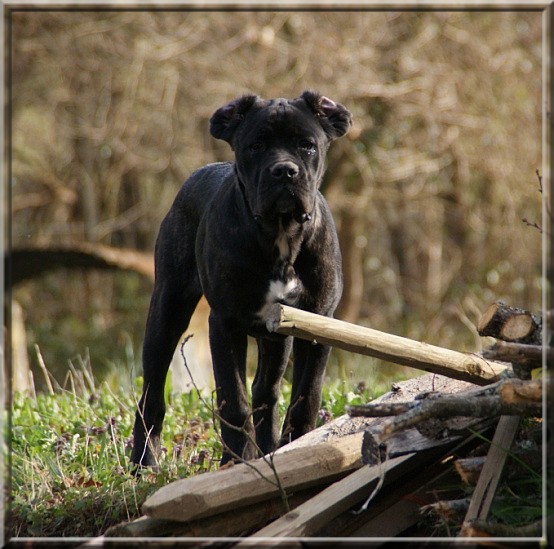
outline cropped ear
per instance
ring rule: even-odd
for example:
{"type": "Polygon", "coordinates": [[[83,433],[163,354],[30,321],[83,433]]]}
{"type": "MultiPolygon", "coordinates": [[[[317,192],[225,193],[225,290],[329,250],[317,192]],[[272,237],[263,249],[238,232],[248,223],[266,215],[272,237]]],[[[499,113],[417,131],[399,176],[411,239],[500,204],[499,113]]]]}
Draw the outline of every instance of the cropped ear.
{"type": "Polygon", "coordinates": [[[352,123],[352,115],[344,106],[314,91],[308,90],[302,93],[301,97],[319,119],[321,124],[329,139],[333,140],[346,134],[350,128],[352,123]]]}
{"type": "Polygon", "coordinates": [[[212,116],[210,120],[210,132],[214,138],[225,140],[232,145],[232,139],[235,132],[246,114],[258,100],[258,96],[254,95],[245,95],[218,109],[212,116]]]}

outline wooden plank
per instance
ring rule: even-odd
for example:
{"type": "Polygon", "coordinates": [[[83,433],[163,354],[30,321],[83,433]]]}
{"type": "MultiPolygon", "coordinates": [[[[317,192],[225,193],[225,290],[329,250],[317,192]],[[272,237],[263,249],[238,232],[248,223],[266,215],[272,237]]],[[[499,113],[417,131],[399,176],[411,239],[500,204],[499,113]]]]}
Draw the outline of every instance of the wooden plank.
{"type": "Polygon", "coordinates": [[[521,416],[501,416],[497,427],[488,453],[472,497],[460,534],[460,536],[466,536],[470,525],[470,521],[477,519],[484,520],[486,519],[502,474],[506,459],[519,428],[521,416]]]}
{"type": "Polygon", "coordinates": [[[403,365],[482,385],[497,381],[501,373],[506,370],[508,365],[486,360],[473,353],[463,353],[424,343],[304,311],[277,303],[270,311],[266,320],[267,331],[289,335],[339,348],[403,365]]]}
{"type": "Polygon", "coordinates": [[[252,537],[298,537],[309,536],[325,523],[351,507],[369,495],[373,486],[377,484],[380,478],[392,470],[413,459],[417,455],[414,453],[387,460],[382,464],[370,467],[364,467],[340,481],[335,483],[311,499],[254,534],[252,537]]]}
{"type": "MultiPolygon", "coordinates": [[[[108,529],[104,535],[108,537],[227,537],[248,535],[251,530],[279,517],[287,511],[280,496],[272,499],[238,509],[234,509],[208,517],[185,522],[181,521],[157,519],[144,516],[136,520],[116,525],[108,529]]],[[[293,509],[315,495],[320,491],[320,487],[313,487],[306,490],[296,492],[288,498],[288,506],[293,509]]]]}
{"type": "Polygon", "coordinates": [[[435,487],[441,487],[439,492],[445,496],[444,487],[456,485],[457,478],[452,469],[451,456],[465,455],[482,441],[477,435],[473,434],[463,439],[459,444],[450,444],[438,450],[429,450],[421,454],[414,460],[412,469],[395,480],[390,481],[391,474],[385,478],[384,486],[365,511],[355,514],[348,510],[330,521],[315,533],[319,537],[349,537],[354,536],[373,537],[387,529],[387,536],[395,536],[412,525],[402,521],[406,518],[410,522],[414,517],[413,508],[435,500],[436,496],[433,492],[435,487]],[[411,508],[403,506],[395,509],[407,514],[400,516],[391,511],[399,500],[408,500],[417,504],[411,508]]]}
{"type": "Polygon", "coordinates": [[[404,531],[420,522],[422,518],[421,508],[423,503],[429,500],[430,494],[437,488],[443,487],[452,479],[451,467],[445,463],[437,462],[428,470],[424,469],[422,473],[414,471],[415,475],[409,477],[400,489],[399,485],[401,481],[387,489],[387,494],[383,494],[383,501],[377,500],[372,513],[371,508],[360,516],[360,522],[356,528],[348,528],[344,535],[351,537],[387,538],[400,536],[404,531]]]}
{"type": "Polygon", "coordinates": [[[420,521],[422,517],[420,510],[422,505],[430,500],[430,495],[436,487],[444,487],[452,478],[451,465],[438,457],[433,462],[429,462],[411,473],[402,477],[395,482],[387,484],[366,510],[356,514],[347,511],[325,525],[323,529],[317,532],[317,537],[396,537],[420,521]]]}
{"type": "MultiPolygon", "coordinates": [[[[142,509],[145,514],[153,518],[186,521],[252,504],[279,496],[275,473],[265,459],[260,459],[173,482],[163,487],[146,500],[142,509]]],[[[361,466],[360,447],[363,433],[359,432],[330,442],[326,442],[310,447],[304,447],[273,455],[273,462],[282,487],[287,491],[298,490],[330,481],[349,471],[355,470],[361,466]]]]}

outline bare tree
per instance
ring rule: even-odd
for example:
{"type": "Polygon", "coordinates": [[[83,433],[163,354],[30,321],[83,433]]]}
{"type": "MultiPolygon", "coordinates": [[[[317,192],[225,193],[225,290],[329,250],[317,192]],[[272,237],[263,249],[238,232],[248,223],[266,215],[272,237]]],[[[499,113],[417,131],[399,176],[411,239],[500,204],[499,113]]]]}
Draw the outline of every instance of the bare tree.
{"type": "MultiPolygon", "coordinates": [[[[349,106],[356,120],[350,138],[332,146],[324,189],[335,215],[343,251],[346,287],[339,313],[345,319],[458,348],[475,340],[462,320],[498,297],[536,309],[540,301],[540,236],[520,219],[540,219],[540,197],[535,188],[535,170],[540,167],[541,13],[525,12],[247,12],[57,12],[12,12],[12,203],[14,244],[63,244],[81,240],[151,251],[160,222],[182,181],[203,163],[231,158],[231,150],[208,135],[208,119],[216,108],[245,91],[267,96],[291,96],[313,87],[349,106]]],[[[89,318],[91,301],[106,326],[114,325],[114,295],[112,278],[87,276],[88,290],[59,307],[69,275],[61,282],[51,281],[48,296],[41,299],[42,312],[31,306],[45,292],[41,282],[28,283],[18,294],[31,329],[45,317],[58,318],[68,314],[89,318]]],[[[141,338],[142,323],[136,321],[137,341],[141,338]]],[[[134,318],[146,316],[136,309],[134,318]]]]}

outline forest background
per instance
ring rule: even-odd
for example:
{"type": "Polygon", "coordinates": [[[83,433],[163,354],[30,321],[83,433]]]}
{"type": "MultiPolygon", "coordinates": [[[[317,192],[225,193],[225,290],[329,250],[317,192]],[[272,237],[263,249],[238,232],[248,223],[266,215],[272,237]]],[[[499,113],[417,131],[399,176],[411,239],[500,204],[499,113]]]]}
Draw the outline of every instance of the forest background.
{"type": "MultiPolygon", "coordinates": [[[[9,231],[12,249],[57,247],[86,242],[152,254],[159,225],[186,176],[205,163],[233,158],[229,146],[210,137],[207,122],[216,109],[245,92],[266,97],[295,97],[305,89],[315,89],[350,108],[355,123],[348,136],[331,145],[323,188],[337,224],[344,261],[345,290],[337,318],[458,350],[479,351],[483,343],[473,325],[491,301],[501,300],[536,311],[541,306],[541,231],[541,195],[537,170],[541,169],[542,12],[204,11],[12,11],[10,23],[10,132],[9,231]]],[[[37,388],[42,384],[38,356],[57,379],[63,380],[71,360],[87,355],[97,377],[120,376],[131,355],[139,361],[152,280],[138,272],[59,269],[31,277],[11,287],[11,296],[23,312],[27,349],[37,388]]],[[[377,361],[334,352],[328,373],[362,379],[417,374],[383,367],[377,361]]]]}

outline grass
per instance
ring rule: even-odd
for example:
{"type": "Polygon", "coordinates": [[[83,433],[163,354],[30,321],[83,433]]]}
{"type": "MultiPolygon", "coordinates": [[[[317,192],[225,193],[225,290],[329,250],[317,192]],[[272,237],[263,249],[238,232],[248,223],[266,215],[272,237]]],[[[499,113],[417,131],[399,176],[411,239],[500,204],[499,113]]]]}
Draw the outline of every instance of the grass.
{"type": "MultiPolygon", "coordinates": [[[[115,372],[99,385],[93,378],[89,358],[73,363],[62,386],[51,379],[51,391],[31,395],[18,393],[13,397],[9,427],[10,452],[7,460],[11,466],[8,486],[12,498],[6,517],[6,537],[92,537],[100,535],[110,526],[140,517],[142,502],[156,490],[172,481],[217,469],[222,448],[212,413],[212,395],[208,393],[199,398],[195,391],[177,395],[171,394],[169,381],[166,392],[167,410],[163,429],[162,454],[157,472],[149,470],[138,477],[133,476],[129,457],[132,446],[132,429],[137,400],[142,388],[142,379],[118,376],[115,372]]],[[[516,526],[526,525],[540,518],[542,510],[541,491],[542,475],[527,464],[526,453],[516,455],[511,452],[509,462],[517,466],[501,485],[490,513],[495,522],[516,526]]],[[[389,388],[387,384],[372,379],[373,391],[345,376],[342,380],[325,385],[318,424],[344,414],[344,406],[367,403],[389,388]]],[[[427,521],[426,531],[432,536],[449,535],[459,530],[460,522],[427,521]]],[[[519,434],[519,447],[530,446],[533,437],[529,435],[540,423],[529,418],[519,434]]],[[[283,379],[280,412],[283,419],[290,396],[290,384],[283,379]]],[[[460,490],[471,494],[471,488],[458,486],[460,490]]],[[[117,371],[128,371],[123,364],[117,371]]]]}
{"type": "MultiPolygon", "coordinates": [[[[145,498],[159,487],[173,480],[207,470],[215,466],[220,454],[220,446],[209,411],[189,396],[175,397],[170,408],[164,430],[164,454],[161,460],[159,472],[146,474],[139,478],[133,477],[128,459],[132,443],[131,436],[135,405],[134,395],[126,391],[115,392],[103,383],[97,391],[79,395],[69,391],[57,391],[53,394],[38,394],[34,399],[19,394],[13,399],[11,425],[11,484],[12,502],[9,515],[12,536],[98,536],[110,525],[140,516],[140,507],[145,498]]],[[[136,390],[141,389],[138,379],[136,390]]]]}
{"type": "MultiPolygon", "coordinates": [[[[76,366],[72,364],[63,386],[53,382],[51,391],[34,395],[15,394],[12,403],[10,433],[10,453],[6,460],[12,465],[8,486],[11,492],[11,502],[7,515],[7,537],[85,537],[101,535],[109,526],[139,517],[142,502],[160,487],[172,481],[217,468],[221,453],[221,445],[212,415],[210,393],[199,399],[196,391],[186,394],[172,395],[167,391],[168,404],[163,431],[163,453],[161,457],[159,471],[133,476],[129,457],[132,445],[132,428],[137,399],[141,392],[142,378],[96,383],[93,378],[89,361],[81,359],[76,366]]],[[[363,386],[342,381],[325,388],[320,415],[320,423],[343,414],[345,405],[367,402],[376,396],[363,386]]],[[[284,381],[280,408],[283,418],[290,393],[290,385],[284,381]]]]}

